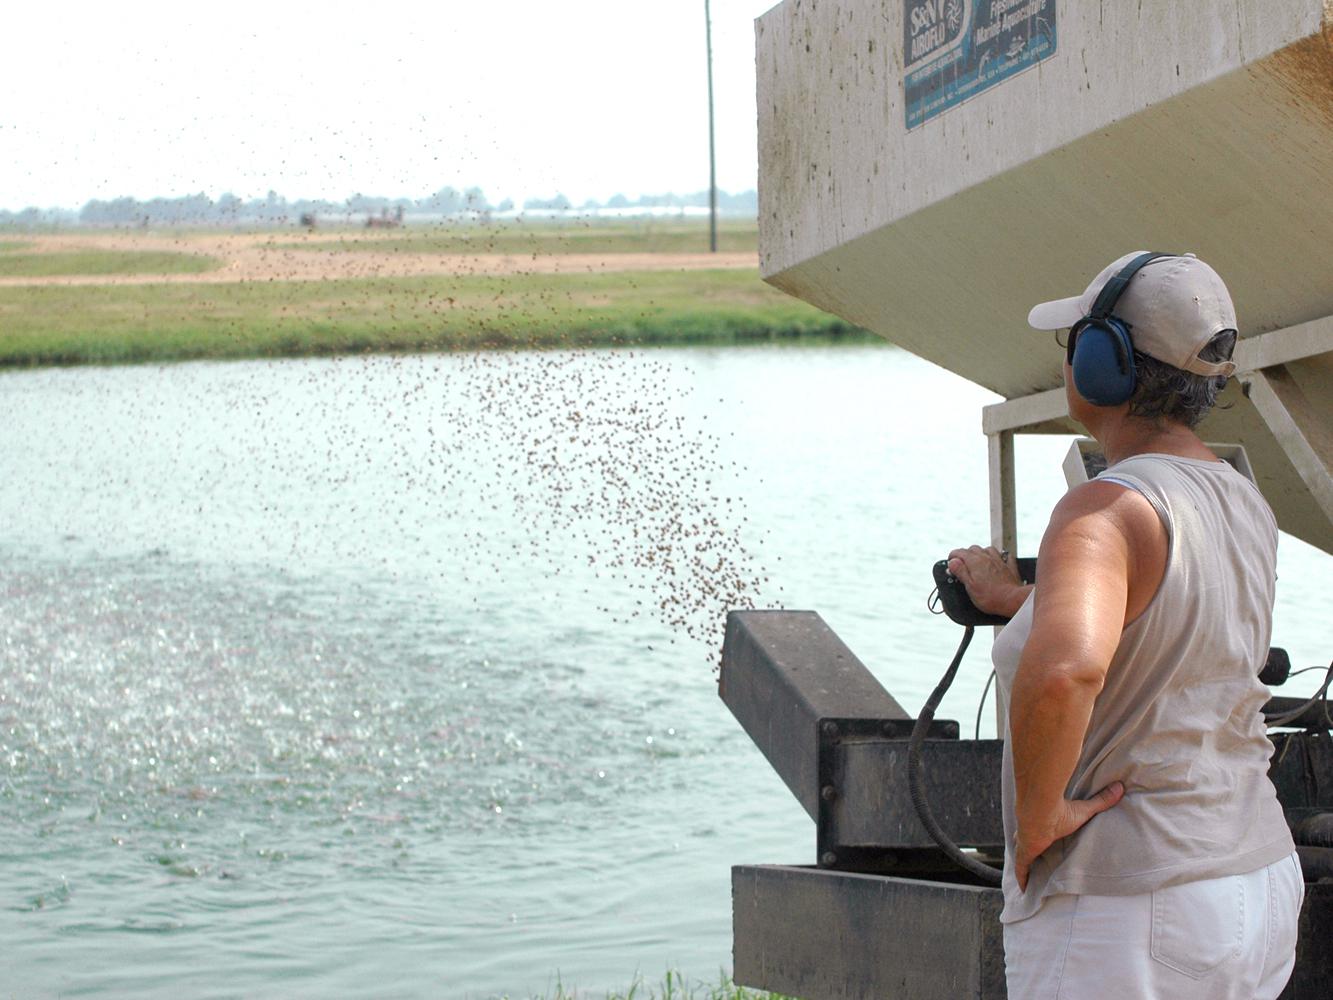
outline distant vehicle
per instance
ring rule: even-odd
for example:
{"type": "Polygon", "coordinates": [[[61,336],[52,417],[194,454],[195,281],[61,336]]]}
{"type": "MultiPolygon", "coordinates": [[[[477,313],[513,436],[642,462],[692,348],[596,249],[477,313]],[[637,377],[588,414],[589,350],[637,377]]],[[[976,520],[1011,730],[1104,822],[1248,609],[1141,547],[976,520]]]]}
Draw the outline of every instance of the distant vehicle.
{"type": "Polygon", "coordinates": [[[299,218],[299,225],[304,228],[309,229],[314,229],[317,225],[317,217],[315,213],[311,212],[303,212],[299,218]]]}
{"type": "Polygon", "coordinates": [[[366,220],[366,228],[395,228],[403,226],[404,211],[400,205],[391,216],[387,207],[382,209],[379,216],[369,215],[366,220]]]}

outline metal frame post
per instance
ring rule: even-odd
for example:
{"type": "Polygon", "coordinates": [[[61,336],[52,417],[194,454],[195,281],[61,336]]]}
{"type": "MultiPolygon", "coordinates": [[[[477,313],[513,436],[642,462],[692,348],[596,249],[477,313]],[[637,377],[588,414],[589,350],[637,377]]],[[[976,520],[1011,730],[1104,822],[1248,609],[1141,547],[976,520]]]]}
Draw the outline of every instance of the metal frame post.
{"type": "Polygon", "coordinates": [[[992,546],[1017,555],[1015,494],[1014,433],[1011,429],[988,434],[990,533],[992,546]]]}

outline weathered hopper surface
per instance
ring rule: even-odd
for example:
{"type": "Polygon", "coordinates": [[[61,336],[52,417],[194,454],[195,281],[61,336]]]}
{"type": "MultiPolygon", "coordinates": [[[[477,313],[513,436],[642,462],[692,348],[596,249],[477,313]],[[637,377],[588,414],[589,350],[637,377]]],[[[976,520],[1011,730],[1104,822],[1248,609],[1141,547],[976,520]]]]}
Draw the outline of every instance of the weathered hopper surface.
{"type": "MultiPolygon", "coordinates": [[[[1077,293],[1108,260],[1132,249],[1192,250],[1216,266],[1233,290],[1243,338],[1333,316],[1333,5],[1321,0],[1203,1],[1187,4],[1086,4],[1047,0],[1059,30],[1054,55],[910,130],[905,122],[902,55],[904,3],[789,0],[757,21],[760,146],[761,267],[766,280],[1011,399],[1060,386],[1062,354],[1048,335],[1026,327],[1027,310],[1038,301],[1077,293]]],[[[1285,529],[1333,552],[1328,498],[1314,495],[1253,404],[1234,390],[1236,405],[1209,418],[1204,436],[1247,443],[1261,484],[1285,529]]],[[[1268,370],[1326,469],[1333,460],[1333,354],[1325,353],[1268,370]]]]}

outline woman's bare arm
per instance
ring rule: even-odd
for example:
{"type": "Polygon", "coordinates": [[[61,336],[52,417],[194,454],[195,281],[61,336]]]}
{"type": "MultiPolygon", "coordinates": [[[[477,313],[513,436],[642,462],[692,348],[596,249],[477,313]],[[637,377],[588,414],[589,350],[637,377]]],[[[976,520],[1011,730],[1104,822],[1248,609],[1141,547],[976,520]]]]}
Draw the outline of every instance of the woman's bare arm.
{"type": "Polygon", "coordinates": [[[1116,781],[1089,800],[1071,801],[1064,794],[1081,753],[1094,702],[1103,685],[1126,622],[1141,613],[1156,590],[1165,569],[1167,543],[1165,531],[1154,510],[1141,495],[1118,485],[1093,481],[1069,492],[1057,505],[1041,545],[1032,630],[1023,651],[1010,695],[1009,722],[1015,781],[1017,833],[1015,872],[1024,889],[1032,862],[1054,842],[1076,831],[1096,814],[1119,803],[1124,787],[1116,781]]]}

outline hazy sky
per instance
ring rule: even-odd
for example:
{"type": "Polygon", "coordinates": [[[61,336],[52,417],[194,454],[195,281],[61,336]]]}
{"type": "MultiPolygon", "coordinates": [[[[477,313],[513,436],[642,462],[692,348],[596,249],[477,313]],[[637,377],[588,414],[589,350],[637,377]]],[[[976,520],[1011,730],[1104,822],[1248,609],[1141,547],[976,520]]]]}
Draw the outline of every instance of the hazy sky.
{"type": "MultiPolygon", "coordinates": [[[[79,206],[91,198],[233,192],[247,198],[274,189],[289,197],[421,196],[444,186],[482,186],[492,201],[563,193],[573,199],[701,190],[707,186],[707,118],[703,0],[645,3],[640,0],[367,2],[186,4],[187,3],[14,3],[0,18],[6,40],[0,64],[0,208],[79,206]]],[[[773,0],[712,0],[719,186],[735,192],[755,185],[753,21],[773,0]]]]}

